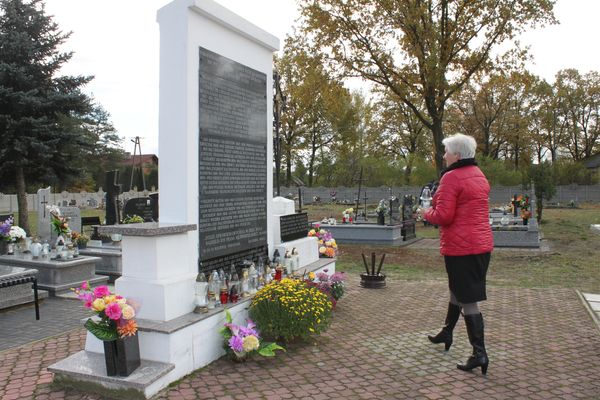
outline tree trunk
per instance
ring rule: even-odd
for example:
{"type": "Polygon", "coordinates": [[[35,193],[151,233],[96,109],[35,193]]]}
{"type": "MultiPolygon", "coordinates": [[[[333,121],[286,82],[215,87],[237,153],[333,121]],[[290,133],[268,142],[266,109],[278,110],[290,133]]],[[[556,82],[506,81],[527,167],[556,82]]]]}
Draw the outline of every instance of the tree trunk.
{"type": "Polygon", "coordinates": [[[23,167],[16,167],[16,178],[17,200],[19,216],[18,221],[18,226],[19,226],[26,231],[29,236],[30,233],[28,217],[28,209],[26,187],[25,179],[24,174],[23,167]]]}
{"type": "Polygon", "coordinates": [[[292,184],[292,174],[291,169],[292,171],[291,153],[291,149],[288,145],[288,148],[286,156],[286,186],[291,188],[292,184]]]}
{"type": "Polygon", "coordinates": [[[437,172],[439,177],[443,168],[443,156],[445,151],[442,141],[444,138],[443,132],[442,119],[440,115],[431,115],[433,124],[432,125],[432,131],[434,146],[434,158],[437,172]]]}

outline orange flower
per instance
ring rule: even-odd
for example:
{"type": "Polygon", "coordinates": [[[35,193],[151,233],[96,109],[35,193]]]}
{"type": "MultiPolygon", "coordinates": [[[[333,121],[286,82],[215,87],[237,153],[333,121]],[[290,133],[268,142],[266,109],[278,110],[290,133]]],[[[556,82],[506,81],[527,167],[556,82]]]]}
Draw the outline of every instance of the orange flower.
{"type": "Polygon", "coordinates": [[[117,330],[121,338],[123,338],[129,336],[133,336],[136,334],[137,330],[137,323],[132,319],[131,319],[126,322],[117,328],[117,330]]]}

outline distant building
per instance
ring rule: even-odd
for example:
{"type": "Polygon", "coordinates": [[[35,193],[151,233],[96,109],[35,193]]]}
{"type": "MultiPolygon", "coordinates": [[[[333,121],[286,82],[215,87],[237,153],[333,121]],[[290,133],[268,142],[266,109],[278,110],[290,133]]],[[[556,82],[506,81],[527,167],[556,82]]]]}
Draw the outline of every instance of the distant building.
{"type": "Polygon", "coordinates": [[[584,159],[582,161],[586,168],[598,174],[600,174],[600,153],[594,155],[584,159]]]}
{"type": "Polygon", "coordinates": [[[131,153],[126,153],[126,156],[120,165],[127,167],[134,165],[137,167],[139,166],[141,160],[142,169],[145,174],[149,174],[154,167],[158,167],[158,157],[154,154],[149,154],[135,155],[135,159],[133,162],[131,153]]]}

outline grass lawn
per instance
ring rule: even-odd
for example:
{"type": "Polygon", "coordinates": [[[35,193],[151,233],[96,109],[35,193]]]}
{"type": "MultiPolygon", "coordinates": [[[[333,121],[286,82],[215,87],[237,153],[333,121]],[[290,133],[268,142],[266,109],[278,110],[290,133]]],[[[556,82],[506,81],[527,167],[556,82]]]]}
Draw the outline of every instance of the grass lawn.
{"type": "MultiPolygon", "coordinates": [[[[590,224],[600,224],[600,204],[585,204],[579,209],[545,209],[540,229],[544,240],[548,242],[551,251],[543,252],[527,250],[508,250],[504,249],[493,252],[488,275],[488,285],[532,288],[550,287],[573,288],[600,294],[600,235],[590,231],[590,224]]],[[[358,274],[364,271],[361,253],[369,254],[373,252],[387,254],[383,269],[390,279],[417,281],[437,280],[445,281],[446,277],[443,260],[438,250],[366,245],[341,245],[336,269],[358,274]]],[[[306,207],[310,220],[318,220],[330,215],[339,216],[346,206],[334,205],[310,205],[306,207]]],[[[417,223],[417,237],[434,238],[438,236],[438,231],[431,227],[424,227],[421,223],[417,223]]]]}

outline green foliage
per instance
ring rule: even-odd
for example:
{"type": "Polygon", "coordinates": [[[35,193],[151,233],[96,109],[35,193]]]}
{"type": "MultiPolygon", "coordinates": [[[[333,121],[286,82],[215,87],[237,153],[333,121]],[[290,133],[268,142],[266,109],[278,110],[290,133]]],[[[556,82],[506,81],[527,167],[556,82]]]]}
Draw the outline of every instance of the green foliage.
{"type": "Polygon", "coordinates": [[[478,156],[477,161],[480,168],[487,178],[491,185],[513,186],[521,184],[522,180],[522,173],[514,170],[514,166],[506,161],[483,156],[478,156]]]}
{"type": "Polygon", "coordinates": [[[416,185],[420,186],[432,181],[438,179],[437,171],[434,164],[430,161],[423,159],[416,159],[413,163],[413,167],[412,171],[410,175],[410,181],[408,184],[412,185],[416,185]]]}
{"type": "Polygon", "coordinates": [[[107,319],[108,318],[104,318],[100,321],[95,323],[92,319],[88,319],[84,324],[84,327],[98,339],[104,341],[109,341],[118,340],[119,336],[113,322],[107,319]]]}
{"type": "Polygon", "coordinates": [[[133,214],[135,215],[128,215],[123,219],[121,223],[124,224],[144,223],[144,219],[141,216],[137,215],[133,214]]]}
{"type": "Polygon", "coordinates": [[[326,330],[330,323],[332,315],[332,303],[327,295],[314,287],[308,287],[304,281],[291,279],[284,279],[280,281],[273,281],[260,290],[253,299],[249,310],[250,318],[256,323],[262,334],[268,337],[279,338],[288,341],[298,338],[307,338],[312,335],[317,335],[326,330]]]}
{"type": "Polygon", "coordinates": [[[543,205],[543,200],[550,201],[556,192],[556,188],[554,184],[554,179],[552,167],[549,162],[542,162],[544,163],[531,165],[528,174],[529,179],[533,182],[536,196],[536,216],[538,223],[542,223],[543,205]]]}
{"type": "Polygon", "coordinates": [[[553,169],[554,183],[557,185],[567,185],[571,184],[586,185],[598,184],[598,174],[586,168],[583,163],[571,160],[561,159],[552,164],[553,169]]]}

